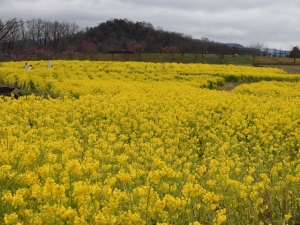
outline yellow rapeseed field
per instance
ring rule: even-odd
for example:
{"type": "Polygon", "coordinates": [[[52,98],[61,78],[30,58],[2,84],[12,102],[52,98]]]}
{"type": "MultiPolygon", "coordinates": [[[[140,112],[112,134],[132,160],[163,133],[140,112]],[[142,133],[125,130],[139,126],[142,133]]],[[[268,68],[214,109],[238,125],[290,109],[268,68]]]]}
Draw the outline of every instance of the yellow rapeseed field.
{"type": "Polygon", "coordinates": [[[47,68],[47,61],[32,61],[33,71],[22,69],[23,62],[7,62],[0,65],[0,83],[19,86],[24,90],[38,90],[48,96],[27,95],[16,99],[8,97],[0,98],[0,224],[127,224],[187,225],[212,224],[300,224],[300,138],[300,75],[290,75],[279,69],[226,65],[183,64],[167,63],[65,61],[52,61],[53,67],[47,68]],[[217,91],[217,87],[230,80],[255,82],[241,85],[231,92],[217,91]]]}

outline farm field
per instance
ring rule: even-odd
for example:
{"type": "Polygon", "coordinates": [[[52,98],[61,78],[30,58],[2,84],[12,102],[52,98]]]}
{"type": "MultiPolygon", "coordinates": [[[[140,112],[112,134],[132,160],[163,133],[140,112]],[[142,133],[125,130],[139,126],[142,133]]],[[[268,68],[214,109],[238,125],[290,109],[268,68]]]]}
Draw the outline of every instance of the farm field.
{"type": "MultiPolygon", "coordinates": [[[[166,53],[144,53],[139,56],[139,54],[111,54],[102,53],[98,54],[56,54],[51,56],[51,59],[55,61],[58,60],[89,60],[103,62],[113,61],[118,62],[126,62],[130,61],[135,62],[143,62],[166,63],[194,63],[211,64],[218,65],[216,64],[231,65],[243,65],[248,66],[254,64],[262,66],[280,66],[287,67],[298,70],[297,68],[300,67],[300,63],[297,59],[294,63],[294,58],[286,57],[280,57],[258,56],[255,57],[255,61],[253,61],[253,57],[248,55],[243,55],[227,54],[221,57],[220,55],[216,54],[194,54],[188,53],[182,54],[178,53],[174,54],[166,53]]],[[[38,56],[30,55],[26,57],[32,61],[46,60],[48,57],[46,56],[42,57],[38,56]]],[[[3,61],[7,61],[16,60],[20,62],[21,58],[8,56],[7,58],[2,58],[3,61]]]]}
{"type": "Polygon", "coordinates": [[[275,65],[271,66],[273,65],[268,65],[268,67],[270,67],[282,69],[286,71],[291,74],[300,74],[300,66],[298,65],[275,65]]]}
{"type": "Polygon", "coordinates": [[[0,224],[176,224],[281,224],[300,224],[300,82],[300,74],[289,74],[283,69],[245,66],[170,63],[74,61],[52,61],[53,68],[47,68],[47,61],[30,61],[35,69],[31,71],[21,68],[25,62],[6,62],[0,64],[0,81],[4,84],[20,86],[26,92],[38,92],[40,96],[26,95],[16,99],[8,97],[0,98],[0,183],[0,224]],[[230,92],[216,90],[227,82],[245,82],[230,92]]]}

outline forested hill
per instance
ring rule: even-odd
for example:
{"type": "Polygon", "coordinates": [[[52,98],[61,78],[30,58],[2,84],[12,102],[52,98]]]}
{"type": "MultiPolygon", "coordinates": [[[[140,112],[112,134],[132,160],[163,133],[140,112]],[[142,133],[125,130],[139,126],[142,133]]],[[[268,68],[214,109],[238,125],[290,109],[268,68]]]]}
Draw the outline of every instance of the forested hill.
{"type": "Polygon", "coordinates": [[[72,58],[72,54],[82,53],[90,55],[98,53],[122,53],[138,53],[139,57],[143,53],[172,53],[170,54],[180,53],[183,55],[186,53],[192,53],[196,57],[202,53],[202,57],[205,53],[218,54],[222,59],[227,54],[250,54],[251,49],[255,50],[255,54],[261,52],[261,44],[252,48],[243,48],[237,44],[231,45],[212,41],[206,38],[195,39],[188,34],[179,33],[174,31],[167,31],[162,28],[154,28],[152,24],[148,22],[134,22],[127,19],[112,19],[102,23],[95,27],[88,27],[85,31],[79,30],[79,26],[75,23],[72,23],[44,20],[40,18],[28,20],[25,22],[21,19],[14,18],[14,19],[5,21],[0,19],[0,60],[6,60],[14,58],[41,58],[45,57],[49,58],[49,55],[58,54],[65,54],[72,58]]]}
{"type": "Polygon", "coordinates": [[[97,44],[98,51],[102,52],[109,51],[120,51],[125,49],[127,43],[134,40],[142,45],[145,52],[163,52],[168,50],[171,46],[176,47],[179,52],[184,53],[193,53],[196,51],[199,53],[215,48],[218,44],[208,40],[207,38],[198,39],[194,39],[190,36],[185,34],[163,30],[162,28],[154,28],[152,24],[147,22],[135,22],[125,19],[112,19],[100,24],[96,27],[87,28],[85,34],[86,35],[85,40],[97,44]]]}

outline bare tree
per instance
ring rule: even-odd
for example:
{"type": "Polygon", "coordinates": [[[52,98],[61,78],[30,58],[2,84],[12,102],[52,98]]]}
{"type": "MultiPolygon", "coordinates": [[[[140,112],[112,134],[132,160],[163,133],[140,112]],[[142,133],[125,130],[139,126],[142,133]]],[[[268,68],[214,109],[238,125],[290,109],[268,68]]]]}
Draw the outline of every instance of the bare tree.
{"type": "Polygon", "coordinates": [[[216,54],[217,54],[220,60],[220,62],[221,64],[223,59],[224,61],[225,56],[228,52],[229,50],[227,46],[228,45],[222,44],[221,44],[217,46],[217,50],[216,54]]]}
{"type": "Polygon", "coordinates": [[[14,19],[6,20],[7,21],[2,21],[2,19],[0,19],[0,41],[5,40],[10,31],[15,29],[22,25],[23,23],[23,21],[19,19],[15,18],[14,19]]]}
{"type": "Polygon", "coordinates": [[[6,37],[7,45],[6,51],[9,53],[15,52],[13,53],[19,53],[21,48],[25,46],[24,45],[26,41],[26,37],[25,33],[24,26],[22,23],[21,25],[17,27],[13,27],[8,33],[6,37]]]}
{"type": "Polygon", "coordinates": [[[16,39],[17,41],[17,49],[13,50],[18,54],[22,54],[23,56],[23,52],[26,45],[28,41],[28,35],[26,30],[26,26],[24,22],[19,28],[18,31],[16,39]]]}
{"type": "Polygon", "coordinates": [[[64,30],[62,35],[58,44],[58,50],[59,48],[60,52],[64,52],[68,50],[66,49],[69,49],[69,46],[75,46],[75,48],[79,48],[79,46],[82,41],[82,39],[80,43],[77,42],[79,31],[80,28],[79,27],[76,23],[72,23],[65,22],[63,25],[65,30],[64,30]]]}
{"type": "Polygon", "coordinates": [[[193,39],[192,42],[192,50],[194,57],[194,62],[196,62],[198,57],[199,57],[199,55],[201,52],[201,41],[197,39],[193,39]]]}
{"type": "Polygon", "coordinates": [[[23,21],[19,19],[15,18],[13,19],[7,20],[5,21],[1,19],[0,20],[0,53],[2,56],[2,52],[12,53],[11,52],[15,44],[15,40],[17,39],[18,31],[19,27],[23,25],[23,21]]]}
{"type": "Polygon", "coordinates": [[[210,42],[211,41],[207,38],[204,37],[201,39],[200,46],[202,57],[204,57],[204,53],[206,53],[208,49],[210,42]]]}
{"type": "Polygon", "coordinates": [[[68,47],[69,45],[73,45],[75,43],[73,43],[77,33],[78,33],[79,29],[80,29],[78,25],[75,23],[67,23],[65,24],[66,28],[66,32],[65,35],[66,35],[68,47]]]}
{"type": "Polygon", "coordinates": [[[38,19],[34,19],[28,20],[26,22],[28,35],[31,41],[31,45],[34,46],[40,47],[45,46],[43,39],[45,31],[45,25],[46,21],[39,18],[38,19]]]}
{"type": "Polygon", "coordinates": [[[296,58],[300,58],[300,50],[298,46],[293,46],[290,53],[290,57],[293,58],[294,58],[294,63],[296,63],[296,58]]]}
{"type": "Polygon", "coordinates": [[[255,62],[256,57],[261,54],[262,51],[264,47],[264,45],[258,42],[254,43],[253,43],[248,46],[249,52],[251,55],[253,59],[253,62],[255,62]]]}
{"type": "Polygon", "coordinates": [[[59,44],[62,38],[66,36],[68,25],[67,23],[60,23],[57,21],[52,22],[54,23],[50,23],[48,38],[48,41],[51,46],[54,50],[54,51],[58,51],[59,44]]]}
{"type": "Polygon", "coordinates": [[[50,37],[51,23],[53,22],[49,21],[45,21],[44,24],[43,40],[44,46],[47,46],[49,41],[50,37]]]}
{"type": "Polygon", "coordinates": [[[187,52],[190,44],[191,44],[192,38],[191,36],[185,35],[183,33],[179,39],[178,44],[178,49],[180,52],[182,56],[187,52]]]}

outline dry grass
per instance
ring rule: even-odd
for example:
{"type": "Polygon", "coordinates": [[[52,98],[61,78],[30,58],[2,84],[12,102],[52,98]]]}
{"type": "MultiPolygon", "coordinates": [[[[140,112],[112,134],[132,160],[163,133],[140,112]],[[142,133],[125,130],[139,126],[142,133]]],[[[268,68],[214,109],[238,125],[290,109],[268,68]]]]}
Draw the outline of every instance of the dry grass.
{"type": "MultiPolygon", "coordinates": [[[[278,68],[285,70],[287,73],[294,74],[300,74],[300,59],[296,59],[296,61],[294,64],[294,58],[284,57],[269,57],[257,56],[254,62],[261,66],[267,67],[278,68]]],[[[249,60],[253,60],[251,56],[247,56],[245,57],[249,60]]]]}
{"type": "MultiPolygon", "coordinates": [[[[258,56],[255,58],[255,62],[261,64],[274,64],[291,65],[296,65],[300,66],[300,59],[296,59],[296,61],[294,64],[294,58],[286,57],[270,57],[258,56]]],[[[245,58],[251,61],[253,60],[252,57],[253,56],[245,56],[245,58]]]]}
{"type": "Polygon", "coordinates": [[[292,74],[300,74],[300,65],[296,65],[298,64],[294,65],[268,65],[264,67],[269,67],[282,69],[286,71],[287,73],[292,74]]]}

